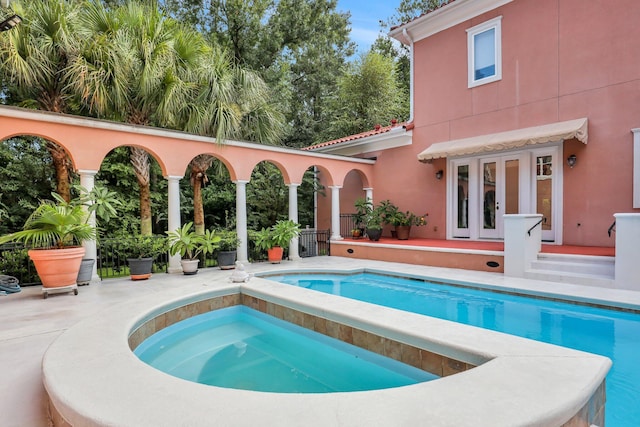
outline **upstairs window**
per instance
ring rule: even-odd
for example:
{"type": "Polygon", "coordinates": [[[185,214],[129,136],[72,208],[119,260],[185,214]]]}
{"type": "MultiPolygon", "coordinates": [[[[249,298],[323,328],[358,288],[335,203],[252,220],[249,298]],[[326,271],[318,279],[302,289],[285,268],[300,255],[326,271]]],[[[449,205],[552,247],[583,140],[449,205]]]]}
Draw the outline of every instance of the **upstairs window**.
{"type": "Polygon", "coordinates": [[[467,30],[468,36],[468,87],[473,87],[499,80],[501,79],[501,17],[498,17],[467,30]]]}

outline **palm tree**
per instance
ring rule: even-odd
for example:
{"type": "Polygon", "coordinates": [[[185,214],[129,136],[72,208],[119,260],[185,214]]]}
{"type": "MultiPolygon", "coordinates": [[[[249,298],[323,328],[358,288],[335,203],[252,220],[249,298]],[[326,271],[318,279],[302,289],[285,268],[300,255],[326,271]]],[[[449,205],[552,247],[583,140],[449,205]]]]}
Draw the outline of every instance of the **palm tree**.
{"type": "MultiPolygon", "coordinates": [[[[80,2],[69,0],[52,1],[44,0],[21,1],[12,2],[12,9],[25,20],[11,31],[2,33],[0,37],[0,60],[4,83],[8,86],[8,98],[21,106],[62,113],[75,113],[74,93],[69,89],[69,82],[73,80],[73,76],[67,72],[68,63],[78,45],[76,29],[80,2]]],[[[73,167],[63,147],[46,140],[46,147],[52,157],[56,181],[56,190],[66,201],[70,201],[70,173],[73,167]]]]}
{"type": "MultiPolygon", "coordinates": [[[[191,64],[188,59],[180,57],[174,48],[180,29],[176,22],[164,16],[153,2],[146,4],[130,2],[111,11],[98,2],[88,7],[83,14],[81,21],[86,33],[82,53],[73,64],[74,74],[82,76],[74,81],[74,91],[80,95],[85,105],[91,113],[138,125],[154,125],[163,127],[176,128],[181,110],[188,105],[194,86],[190,81],[192,70],[181,73],[176,70],[188,69],[191,64]]],[[[130,161],[134,170],[139,189],[141,234],[149,236],[152,232],[152,223],[149,155],[145,150],[137,147],[130,147],[130,161]]]]}
{"type": "MultiPolygon", "coordinates": [[[[248,139],[263,143],[276,143],[283,134],[284,116],[269,103],[270,95],[267,85],[257,74],[233,64],[230,56],[216,47],[212,47],[211,53],[203,57],[206,62],[202,64],[199,93],[195,107],[199,114],[191,114],[189,120],[185,123],[184,130],[216,137],[218,143],[224,143],[224,139],[233,138],[248,139]]],[[[203,203],[201,190],[208,180],[206,173],[215,158],[207,155],[198,155],[189,163],[190,183],[193,189],[194,222],[196,233],[203,234],[205,229],[203,203]]]]}
{"type": "MultiPolygon", "coordinates": [[[[70,68],[72,74],[78,76],[73,82],[74,91],[79,94],[89,112],[139,125],[153,125],[217,137],[219,143],[230,137],[249,137],[260,142],[274,142],[282,133],[283,117],[268,103],[269,93],[267,86],[256,74],[235,66],[227,53],[207,42],[201,34],[168,18],[152,2],[148,4],[128,3],[111,13],[99,3],[86,8],[80,19],[83,37],[86,42],[70,68]]],[[[130,157],[140,190],[141,234],[151,234],[151,216],[149,158],[147,151],[131,146],[130,157]]],[[[210,156],[202,155],[194,158],[190,165],[190,178],[194,191],[194,222],[197,233],[204,234],[204,215],[200,189],[207,179],[206,172],[214,159],[210,156]]]]}

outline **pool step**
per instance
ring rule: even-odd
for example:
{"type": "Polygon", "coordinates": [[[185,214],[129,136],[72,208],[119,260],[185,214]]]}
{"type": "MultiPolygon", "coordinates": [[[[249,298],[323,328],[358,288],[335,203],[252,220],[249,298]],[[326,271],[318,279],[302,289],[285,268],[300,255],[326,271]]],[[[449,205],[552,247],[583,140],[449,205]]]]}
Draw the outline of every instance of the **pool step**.
{"type": "Polygon", "coordinates": [[[530,268],[525,274],[527,278],[566,283],[570,283],[590,286],[609,287],[614,287],[615,267],[615,257],[599,256],[569,255],[565,254],[546,254],[540,253],[537,260],[533,261],[530,268]]]}

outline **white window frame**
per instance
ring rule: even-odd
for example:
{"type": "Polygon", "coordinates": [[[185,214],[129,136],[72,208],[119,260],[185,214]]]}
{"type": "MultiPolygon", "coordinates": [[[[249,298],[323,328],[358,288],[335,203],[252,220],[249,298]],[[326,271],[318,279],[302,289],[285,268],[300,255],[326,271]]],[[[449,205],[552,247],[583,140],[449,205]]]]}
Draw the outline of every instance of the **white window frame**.
{"type": "Polygon", "coordinates": [[[473,27],[466,30],[467,32],[468,60],[468,87],[470,88],[501,80],[502,76],[501,33],[501,24],[502,16],[500,16],[473,27]],[[494,75],[479,79],[475,79],[475,36],[491,29],[494,29],[494,41],[495,53],[494,57],[495,71],[494,75]]]}

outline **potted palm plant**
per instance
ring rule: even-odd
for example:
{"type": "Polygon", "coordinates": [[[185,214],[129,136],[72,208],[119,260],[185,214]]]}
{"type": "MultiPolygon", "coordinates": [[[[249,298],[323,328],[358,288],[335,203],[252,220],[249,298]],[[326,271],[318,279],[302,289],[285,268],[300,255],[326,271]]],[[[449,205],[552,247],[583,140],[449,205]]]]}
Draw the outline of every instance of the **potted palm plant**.
{"type": "Polygon", "coordinates": [[[169,251],[172,256],[179,253],[182,258],[181,263],[184,275],[188,275],[197,274],[199,261],[198,255],[212,253],[218,248],[218,243],[222,238],[210,230],[206,230],[204,234],[198,234],[191,229],[194,223],[190,222],[175,230],[168,232],[169,251]]]}
{"type": "Polygon", "coordinates": [[[95,189],[91,192],[87,192],[84,188],[76,186],[81,192],[81,197],[68,202],[56,193],[52,193],[53,201],[42,201],[26,221],[23,230],[0,237],[0,244],[10,242],[22,242],[27,246],[31,248],[28,253],[34,264],[43,286],[43,292],[46,299],[49,290],[73,290],[77,295],[77,277],[85,250],[81,245],[83,241],[96,239],[96,231],[88,222],[91,215],[94,211],[98,215],[115,215],[116,211],[113,205],[117,202],[115,198],[115,193],[95,189]]]}
{"type": "Polygon", "coordinates": [[[293,238],[299,235],[300,231],[300,225],[290,220],[279,220],[271,228],[264,228],[256,233],[256,246],[261,249],[266,250],[268,254],[268,260],[272,263],[280,263],[283,257],[284,250],[293,238]]]}

